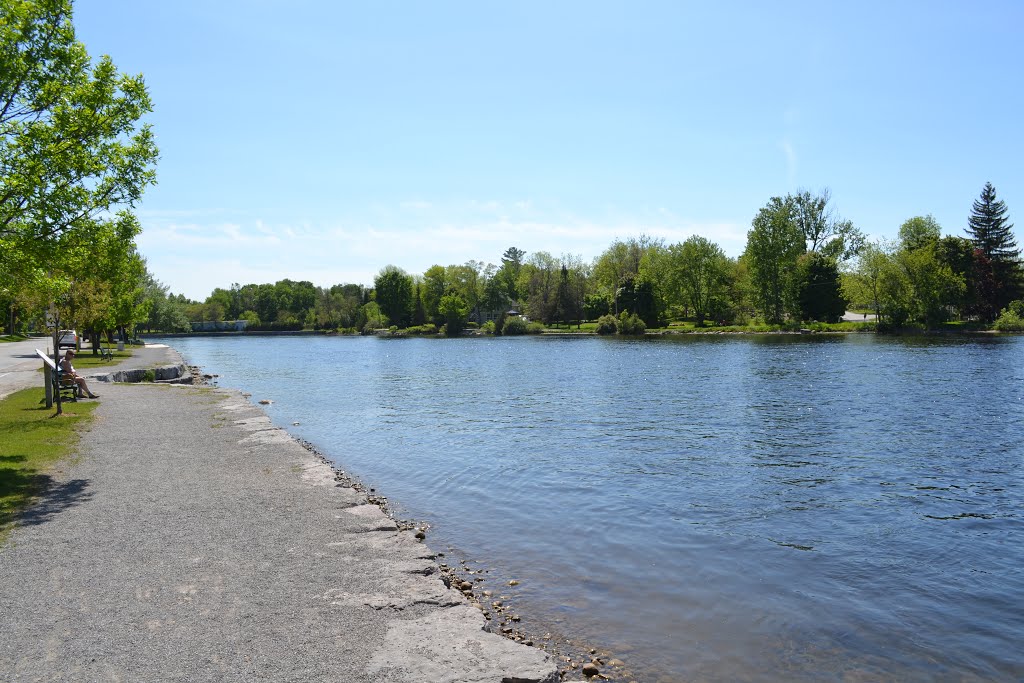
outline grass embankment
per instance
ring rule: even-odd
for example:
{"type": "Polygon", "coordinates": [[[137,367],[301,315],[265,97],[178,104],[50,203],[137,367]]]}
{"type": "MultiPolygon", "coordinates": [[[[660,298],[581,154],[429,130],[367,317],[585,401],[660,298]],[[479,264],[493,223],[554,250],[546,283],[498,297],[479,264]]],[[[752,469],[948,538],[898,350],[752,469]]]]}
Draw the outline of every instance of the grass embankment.
{"type": "Polygon", "coordinates": [[[42,402],[42,388],[31,388],[14,393],[0,401],[0,543],[4,540],[16,515],[30,505],[34,499],[44,493],[51,480],[50,473],[56,465],[74,451],[79,439],[79,426],[91,419],[96,402],[66,402],[63,416],[54,417],[52,409],[47,409],[42,402]]]}
{"type": "Polygon", "coordinates": [[[0,335],[0,343],[11,342],[23,341],[29,338],[27,336],[19,334],[13,335],[0,335]]]}

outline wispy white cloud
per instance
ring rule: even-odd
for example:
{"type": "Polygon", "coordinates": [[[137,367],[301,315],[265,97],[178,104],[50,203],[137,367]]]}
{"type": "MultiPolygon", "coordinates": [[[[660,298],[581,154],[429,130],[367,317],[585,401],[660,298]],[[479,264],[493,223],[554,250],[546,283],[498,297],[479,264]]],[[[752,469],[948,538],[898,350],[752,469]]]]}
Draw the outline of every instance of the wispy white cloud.
{"type": "Polygon", "coordinates": [[[779,144],[786,158],[787,170],[787,183],[791,189],[796,185],[798,158],[794,146],[788,138],[784,138],[779,144]]]}

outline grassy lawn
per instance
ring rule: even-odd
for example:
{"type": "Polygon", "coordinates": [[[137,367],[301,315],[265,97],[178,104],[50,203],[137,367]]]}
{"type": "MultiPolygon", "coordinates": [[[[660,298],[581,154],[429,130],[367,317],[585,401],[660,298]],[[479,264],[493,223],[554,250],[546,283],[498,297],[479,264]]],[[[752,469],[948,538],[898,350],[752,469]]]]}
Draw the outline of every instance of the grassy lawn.
{"type": "Polygon", "coordinates": [[[78,428],[84,422],[88,422],[98,402],[65,402],[63,416],[53,417],[53,410],[44,408],[41,388],[31,388],[13,394],[0,401],[0,542],[2,542],[18,512],[29,506],[35,497],[41,494],[50,480],[49,472],[63,459],[73,452],[78,442],[78,428]]]}
{"type": "Polygon", "coordinates": [[[13,335],[0,335],[0,343],[22,341],[29,338],[27,336],[18,334],[13,335]]]}
{"type": "Polygon", "coordinates": [[[977,321],[949,321],[939,325],[937,329],[956,332],[979,332],[988,330],[993,328],[989,324],[977,321]]]}
{"type": "Polygon", "coordinates": [[[90,348],[84,348],[76,354],[73,364],[76,370],[88,369],[116,364],[121,361],[132,356],[133,351],[127,348],[125,351],[113,351],[112,360],[108,361],[104,360],[100,355],[93,355],[90,348]]]}
{"type": "MultiPolygon", "coordinates": [[[[90,347],[77,352],[73,364],[77,372],[99,368],[116,364],[125,359],[131,357],[133,353],[131,349],[126,348],[125,351],[113,351],[112,360],[104,360],[101,355],[93,355],[90,347]]],[[[63,358],[65,352],[61,351],[61,358],[63,358]]],[[[42,372],[41,366],[39,371],[42,372]]]]}

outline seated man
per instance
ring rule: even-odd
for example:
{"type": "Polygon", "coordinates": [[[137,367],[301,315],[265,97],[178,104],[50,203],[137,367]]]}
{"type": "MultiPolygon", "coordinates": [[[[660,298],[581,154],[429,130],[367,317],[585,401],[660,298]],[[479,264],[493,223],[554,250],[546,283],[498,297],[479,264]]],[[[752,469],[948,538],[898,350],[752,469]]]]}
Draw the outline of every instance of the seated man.
{"type": "Polygon", "coordinates": [[[89,398],[98,398],[98,394],[93,394],[89,389],[86,383],[85,378],[77,374],[73,368],[72,361],[75,355],[74,349],[68,349],[63,360],[61,361],[60,368],[65,377],[71,378],[80,388],[80,393],[84,393],[89,398]]]}

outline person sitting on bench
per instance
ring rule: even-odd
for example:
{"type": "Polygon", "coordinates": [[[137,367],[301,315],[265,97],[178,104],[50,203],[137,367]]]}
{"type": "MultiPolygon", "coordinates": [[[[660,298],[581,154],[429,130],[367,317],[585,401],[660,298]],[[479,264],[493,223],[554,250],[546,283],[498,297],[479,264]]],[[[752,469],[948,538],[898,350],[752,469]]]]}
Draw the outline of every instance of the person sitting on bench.
{"type": "Polygon", "coordinates": [[[85,378],[77,374],[74,369],[72,363],[75,353],[73,349],[68,349],[63,360],[61,361],[60,368],[65,377],[71,378],[80,388],[80,393],[84,393],[89,398],[99,398],[98,394],[93,394],[87,386],[85,378]]]}

